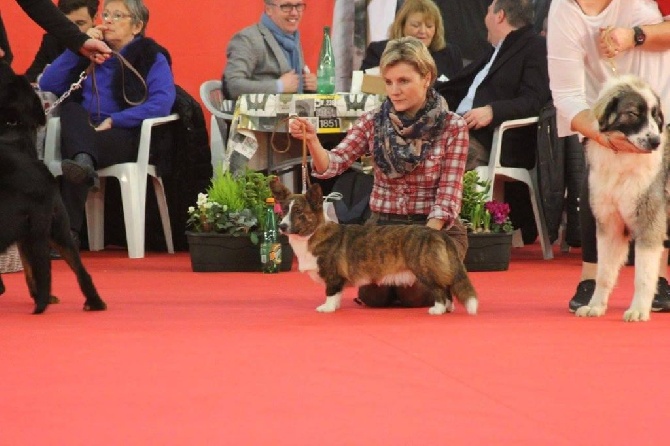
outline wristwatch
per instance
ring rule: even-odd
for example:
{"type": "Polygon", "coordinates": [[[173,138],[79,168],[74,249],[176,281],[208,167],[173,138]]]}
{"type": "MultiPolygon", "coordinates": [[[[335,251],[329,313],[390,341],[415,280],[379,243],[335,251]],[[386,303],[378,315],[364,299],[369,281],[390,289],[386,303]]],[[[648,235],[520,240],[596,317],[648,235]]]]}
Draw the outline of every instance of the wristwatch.
{"type": "Polygon", "coordinates": [[[641,45],[645,42],[646,38],[646,35],[640,26],[636,26],[633,28],[634,34],[634,43],[636,47],[641,45]]]}

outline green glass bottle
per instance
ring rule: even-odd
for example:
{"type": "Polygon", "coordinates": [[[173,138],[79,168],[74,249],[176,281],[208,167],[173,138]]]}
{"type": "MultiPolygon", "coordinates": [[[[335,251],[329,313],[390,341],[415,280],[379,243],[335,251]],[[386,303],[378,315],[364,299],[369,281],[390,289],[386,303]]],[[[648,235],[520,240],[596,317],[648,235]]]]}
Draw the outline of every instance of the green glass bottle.
{"type": "Polygon", "coordinates": [[[335,63],[330,36],[330,26],[325,26],[324,28],[322,44],[320,52],[318,68],[317,69],[317,93],[322,94],[331,94],[335,92],[335,63]]]}
{"type": "Polygon", "coordinates": [[[264,225],[263,238],[260,249],[262,269],[263,273],[275,273],[279,272],[282,258],[281,245],[279,239],[279,234],[277,224],[276,215],[274,211],[275,199],[271,197],[266,199],[266,206],[264,220],[264,225]]]}

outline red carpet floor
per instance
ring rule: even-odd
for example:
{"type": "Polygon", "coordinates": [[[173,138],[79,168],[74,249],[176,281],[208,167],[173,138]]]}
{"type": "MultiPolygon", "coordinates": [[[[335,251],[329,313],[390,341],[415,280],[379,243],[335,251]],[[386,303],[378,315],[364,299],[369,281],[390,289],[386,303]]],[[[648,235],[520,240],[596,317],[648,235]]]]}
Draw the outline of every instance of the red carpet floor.
{"type": "Polygon", "coordinates": [[[658,445],[667,442],[670,390],[664,381],[670,370],[670,314],[654,314],[649,323],[626,324],[620,319],[632,293],[632,267],[625,268],[605,318],[581,320],[566,311],[579,274],[579,253],[557,254],[556,260],[542,261],[538,245],[514,250],[510,271],[470,274],[480,295],[480,315],[468,316],[460,305],[454,314],[433,317],[424,309],[369,309],[353,304],[354,289],[348,289],[341,310],[331,315],[313,311],[323,300],[323,289],[296,271],[276,275],[191,272],[188,254],[149,254],[146,259],[128,260],[124,250],[84,254],[84,260],[110,310],[102,313],[81,312],[83,299],[63,262],[54,262],[54,293],[63,299],[41,316],[33,316],[22,274],[3,275],[8,290],[0,299],[0,445],[516,445],[658,445]]]}

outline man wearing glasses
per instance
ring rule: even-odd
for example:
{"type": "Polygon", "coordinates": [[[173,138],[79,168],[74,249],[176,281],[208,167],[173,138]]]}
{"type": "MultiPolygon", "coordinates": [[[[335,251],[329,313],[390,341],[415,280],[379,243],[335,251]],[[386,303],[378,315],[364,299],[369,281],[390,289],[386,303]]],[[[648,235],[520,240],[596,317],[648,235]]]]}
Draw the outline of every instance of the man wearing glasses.
{"type": "Polygon", "coordinates": [[[265,6],[260,22],[243,29],[233,36],[227,47],[227,64],[224,71],[223,82],[223,90],[229,98],[236,99],[239,95],[247,93],[293,93],[312,92],[316,90],[316,75],[305,68],[298,28],[307,4],[302,0],[264,0],[265,6]]]}

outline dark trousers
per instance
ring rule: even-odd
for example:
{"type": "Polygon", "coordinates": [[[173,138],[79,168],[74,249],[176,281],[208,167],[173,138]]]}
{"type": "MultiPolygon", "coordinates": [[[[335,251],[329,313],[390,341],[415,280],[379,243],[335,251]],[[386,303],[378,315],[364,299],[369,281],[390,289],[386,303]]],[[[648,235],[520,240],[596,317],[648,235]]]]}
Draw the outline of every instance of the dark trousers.
{"type": "Polygon", "coordinates": [[[595,218],[590,205],[590,192],[588,182],[588,166],[583,179],[580,197],[580,203],[579,214],[582,254],[582,262],[597,263],[597,250],[596,227],[595,218]]]}
{"type": "MultiPolygon", "coordinates": [[[[368,285],[359,287],[358,300],[371,307],[386,307],[390,306],[413,307],[425,307],[434,305],[434,297],[422,286],[417,281],[414,285],[407,287],[368,285]]],[[[458,220],[449,228],[444,231],[450,236],[454,243],[460,260],[464,259],[468,246],[467,235],[467,231],[464,225],[458,220]]],[[[379,218],[379,214],[373,213],[371,217],[366,224],[419,224],[426,225],[426,218],[410,221],[403,219],[396,220],[379,218]]]]}
{"type": "MultiPolygon", "coordinates": [[[[71,102],[61,106],[61,151],[62,159],[73,159],[77,154],[84,153],[91,155],[97,169],[125,162],[133,162],[137,160],[138,147],[140,128],[127,129],[115,128],[98,132],[91,123],[88,112],[79,104],[71,102]]],[[[89,186],[73,184],[62,178],[61,183],[61,194],[69,217],[72,230],[79,232],[83,224],[86,198],[88,194],[89,186]]]]}

